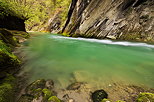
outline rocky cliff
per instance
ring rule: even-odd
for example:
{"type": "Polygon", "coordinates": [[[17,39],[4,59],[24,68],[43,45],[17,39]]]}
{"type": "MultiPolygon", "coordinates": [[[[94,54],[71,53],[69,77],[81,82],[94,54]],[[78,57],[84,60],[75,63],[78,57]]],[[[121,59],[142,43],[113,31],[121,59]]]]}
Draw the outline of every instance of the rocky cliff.
{"type": "Polygon", "coordinates": [[[71,36],[77,36],[103,39],[105,38],[123,40],[127,40],[144,41],[153,42],[154,40],[154,1],[152,0],[72,0],[72,3],[68,14],[68,18],[62,32],[65,33],[69,34],[71,36]]]}

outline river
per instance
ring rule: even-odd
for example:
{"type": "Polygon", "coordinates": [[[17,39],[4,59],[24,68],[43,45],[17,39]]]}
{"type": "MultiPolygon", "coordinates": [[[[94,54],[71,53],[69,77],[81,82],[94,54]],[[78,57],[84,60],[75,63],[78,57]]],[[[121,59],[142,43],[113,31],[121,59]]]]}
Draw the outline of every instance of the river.
{"type": "Polygon", "coordinates": [[[141,86],[145,86],[149,87],[154,88],[154,45],[144,43],[116,41],[106,40],[91,39],[83,38],[78,38],[64,37],[59,35],[46,33],[42,35],[33,37],[23,44],[26,46],[23,51],[25,52],[28,60],[25,65],[23,71],[30,73],[30,82],[39,79],[54,79],[56,86],[62,88],[66,88],[70,84],[74,82],[84,82],[88,84],[93,87],[101,87],[104,85],[109,85],[109,87],[113,83],[121,82],[127,84],[131,84],[141,86]]]}

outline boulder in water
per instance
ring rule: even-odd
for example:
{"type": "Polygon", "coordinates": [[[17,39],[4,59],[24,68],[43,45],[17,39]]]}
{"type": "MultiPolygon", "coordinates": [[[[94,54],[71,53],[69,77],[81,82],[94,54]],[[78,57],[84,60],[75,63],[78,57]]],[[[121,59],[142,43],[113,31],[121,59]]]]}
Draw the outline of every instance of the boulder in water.
{"type": "Polygon", "coordinates": [[[92,97],[93,102],[100,102],[104,99],[108,97],[108,95],[103,89],[101,90],[97,90],[94,92],[93,92],[91,97],[92,97]]]}

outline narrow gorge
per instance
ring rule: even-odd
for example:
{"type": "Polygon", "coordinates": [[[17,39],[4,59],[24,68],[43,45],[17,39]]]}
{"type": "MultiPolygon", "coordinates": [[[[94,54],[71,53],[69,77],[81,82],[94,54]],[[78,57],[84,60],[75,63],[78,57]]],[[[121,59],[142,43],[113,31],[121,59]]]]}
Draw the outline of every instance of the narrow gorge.
{"type": "Polygon", "coordinates": [[[0,102],[154,102],[154,33],[154,0],[35,0],[0,0],[0,102]]]}

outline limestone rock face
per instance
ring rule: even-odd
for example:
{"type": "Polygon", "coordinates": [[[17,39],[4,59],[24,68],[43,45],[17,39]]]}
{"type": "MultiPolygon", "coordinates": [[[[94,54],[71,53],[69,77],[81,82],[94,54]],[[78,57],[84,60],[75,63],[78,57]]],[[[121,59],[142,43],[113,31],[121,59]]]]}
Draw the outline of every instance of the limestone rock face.
{"type": "Polygon", "coordinates": [[[149,41],[153,42],[154,40],[154,4],[153,0],[79,0],[75,2],[77,0],[72,0],[72,3],[76,3],[75,4],[74,8],[69,9],[73,12],[69,13],[68,17],[71,15],[70,20],[69,17],[66,22],[67,22],[64,28],[63,27],[63,32],[71,35],[76,34],[79,36],[84,37],[88,37],[104,39],[104,38],[115,39],[126,40],[145,41],[149,41]]]}

